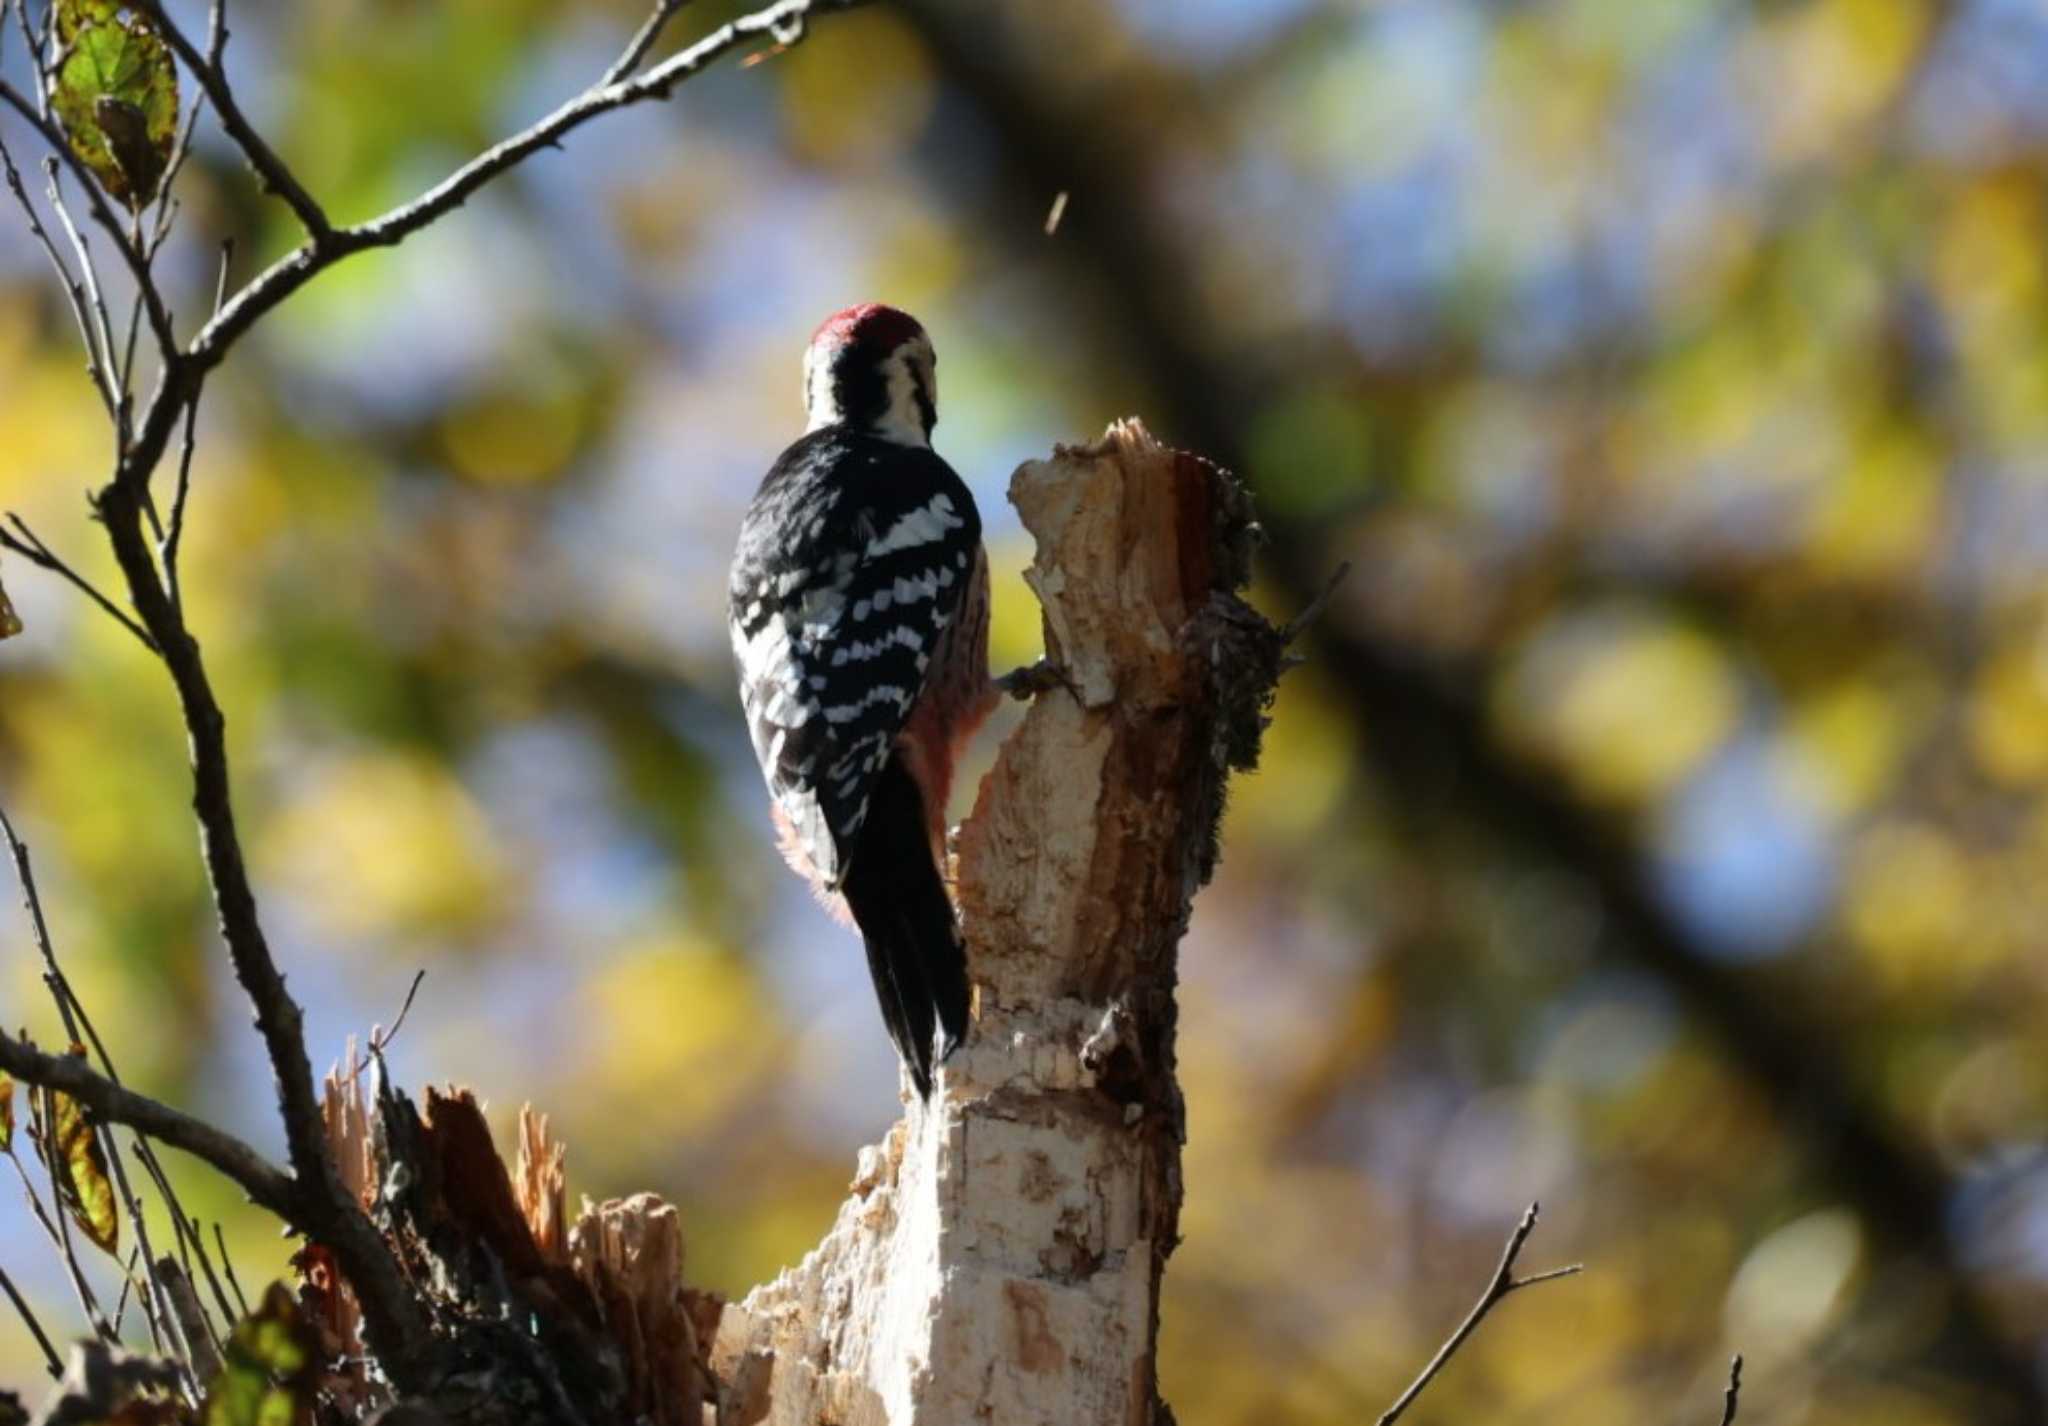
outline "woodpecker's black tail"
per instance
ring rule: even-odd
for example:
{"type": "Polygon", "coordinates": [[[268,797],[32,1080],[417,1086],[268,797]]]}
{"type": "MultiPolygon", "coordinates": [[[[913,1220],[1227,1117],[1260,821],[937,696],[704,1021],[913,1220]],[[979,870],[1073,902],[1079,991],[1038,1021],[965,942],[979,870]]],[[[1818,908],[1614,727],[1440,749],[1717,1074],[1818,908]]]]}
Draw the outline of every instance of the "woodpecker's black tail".
{"type": "Polygon", "coordinates": [[[929,1097],[934,1063],[934,1029],[944,1030],[938,1059],[948,1055],[966,1035],[969,1000],[966,961],[948,894],[933,856],[921,794],[899,754],[893,754],[872,787],[867,812],[851,852],[841,890],[863,937],[885,1024],[922,1097],[929,1097]]]}

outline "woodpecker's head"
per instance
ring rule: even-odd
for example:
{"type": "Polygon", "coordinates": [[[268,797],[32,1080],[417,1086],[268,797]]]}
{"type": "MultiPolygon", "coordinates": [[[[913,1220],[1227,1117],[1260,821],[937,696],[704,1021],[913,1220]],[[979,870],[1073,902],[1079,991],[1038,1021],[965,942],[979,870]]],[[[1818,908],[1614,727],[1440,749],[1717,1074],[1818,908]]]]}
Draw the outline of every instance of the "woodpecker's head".
{"type": "Polygon", "coordinates": [[[919,323],[904,311],[870,302],[847,308],[828,317],[815,331],[805,357],[805,394],[810,431],[840,423],[906,445],[927,445],[937,419],[935,357],[930,340],[919,323]]]}

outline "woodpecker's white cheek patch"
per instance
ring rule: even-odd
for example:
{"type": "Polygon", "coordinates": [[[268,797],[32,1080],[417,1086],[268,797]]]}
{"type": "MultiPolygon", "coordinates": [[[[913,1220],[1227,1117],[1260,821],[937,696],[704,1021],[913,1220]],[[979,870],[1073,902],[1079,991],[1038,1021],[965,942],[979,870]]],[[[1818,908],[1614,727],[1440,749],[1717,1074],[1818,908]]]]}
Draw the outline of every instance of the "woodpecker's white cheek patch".
{"type": "Polygon", "coordinates": [[[894,352],[885,360],[883,368],[887,394],[886,408],[872,427],[872,433],[880,438],[904,445],[921,446],[928,444],[928,433],[924,427],[922,411],[917,400],[917,381],[912,362],[912,348],[906,345],[894,352]]]}
{"type": "Polygon", "coordinates": [[[942,493],[934,496],[929,503],[902,516],[883,535],[869,543],[865,552],[865,559],[873,560],[897,551],[942,540],[950,530],[961,528],[966,522],[957,513],[949,496],[942,493]]]}

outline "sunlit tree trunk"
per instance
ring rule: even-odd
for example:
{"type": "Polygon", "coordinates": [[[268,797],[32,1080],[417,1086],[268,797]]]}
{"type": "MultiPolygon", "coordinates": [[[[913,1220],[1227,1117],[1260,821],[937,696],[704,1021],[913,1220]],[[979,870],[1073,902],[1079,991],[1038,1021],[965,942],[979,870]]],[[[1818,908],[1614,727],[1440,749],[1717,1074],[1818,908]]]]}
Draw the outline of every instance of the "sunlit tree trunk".
{"type": "Polygon", "coordinates": [[[1175,959],[1194,893],[1211,872],[1225,775],[1252,760],[1281,658],[1281,635],[1239,601],[1252,528],[1234,480],[1128,423],[1113,427],[1102,442],[1020,467],[1010,493],[1038,547],[1028,578],[1043,605],[1046,647],[1069,686],[1041,695],[1003,749],[957,839],[957,883],[977,990],[977,1023],[926,1107],[914,1102],[883,1143],[863,1151],[851,1193],[829,1235],[802,1263],[723,1313],[712,1356],[732,1420],[798,1423],[1139,1422],[1167,1419],[1154,1370],[1161,1274],[1177,1238],[1184,1115],[1175,1072],[1175,959]]]}

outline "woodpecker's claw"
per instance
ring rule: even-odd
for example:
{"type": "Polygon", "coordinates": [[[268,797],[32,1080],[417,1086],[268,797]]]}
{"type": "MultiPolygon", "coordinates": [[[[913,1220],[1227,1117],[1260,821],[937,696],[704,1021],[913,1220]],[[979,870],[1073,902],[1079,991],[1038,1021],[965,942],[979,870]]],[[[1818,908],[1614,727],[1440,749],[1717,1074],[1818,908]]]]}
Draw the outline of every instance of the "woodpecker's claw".
{"type": "Polygon", "coordinates": [[[1006,695],[1020,701],[1027,701],[1041,693],[1048,692],[1055,688],[1063,688],[1078,699],[1079,693],[1063,665],[1049,658],[1042,658],[1032,665],[1021,667],[993,680],[997,687],[1006,695]]]}

